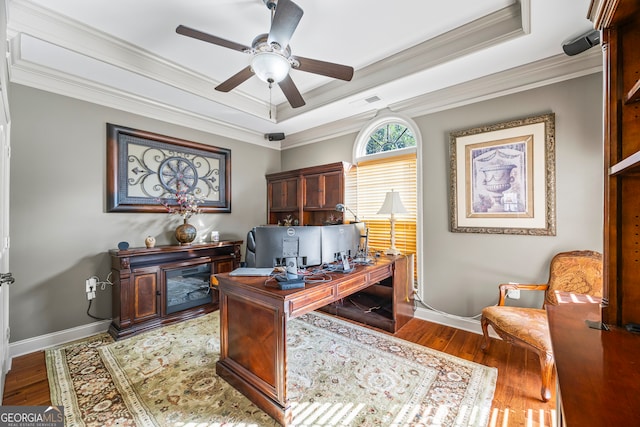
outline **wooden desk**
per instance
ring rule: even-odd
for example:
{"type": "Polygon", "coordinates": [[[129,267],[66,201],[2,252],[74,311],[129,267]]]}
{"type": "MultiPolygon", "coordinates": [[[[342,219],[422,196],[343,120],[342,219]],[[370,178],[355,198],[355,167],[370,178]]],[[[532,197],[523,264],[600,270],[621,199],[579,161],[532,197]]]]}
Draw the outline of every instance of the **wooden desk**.
{"type": "Polygon", "coordinates": [[[640,335],[630,333],[624,329],[612,327],[609,332],[588,327],[584,320],[600,321],[600,305],[596,303],[567,303],[547,307],[550,335],[555,358],[558,388],[558,414],[561,419],[557,426],[581,427],[586,426],[640,426],[640,335]]]}
{"type": "Polygon", "coordinates": [[[388,278],[392,278],[394,291],[394,319],[398,328],[405,324],[413,315],[413,304],[410,300],[410,289],[407,274],[407,257],[382,257],[373,266],[357,266],[354,272],[347,274],[335,273],[329,282],[306,284],[305,288],[286,291],[265,287],[265,277],[232,277],[227,274],[216,275],[219,283],[221,333],[220,359],[216,365],[216,372],[282,425],[287,425],[291,420],[291,409],[287,397],[287,356],[286,352],[287,324],[289,320],[348,296],[388,278]]]}

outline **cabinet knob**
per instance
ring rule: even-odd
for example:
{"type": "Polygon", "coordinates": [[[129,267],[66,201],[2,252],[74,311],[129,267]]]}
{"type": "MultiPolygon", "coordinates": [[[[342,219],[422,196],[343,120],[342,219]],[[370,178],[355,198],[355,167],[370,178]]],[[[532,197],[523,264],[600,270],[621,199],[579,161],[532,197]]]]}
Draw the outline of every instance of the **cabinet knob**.
{"type": "Polygon", "coordinates": [[[161,295],[161,291],[156,291],[156,295],[159,296],[161,295]]]}

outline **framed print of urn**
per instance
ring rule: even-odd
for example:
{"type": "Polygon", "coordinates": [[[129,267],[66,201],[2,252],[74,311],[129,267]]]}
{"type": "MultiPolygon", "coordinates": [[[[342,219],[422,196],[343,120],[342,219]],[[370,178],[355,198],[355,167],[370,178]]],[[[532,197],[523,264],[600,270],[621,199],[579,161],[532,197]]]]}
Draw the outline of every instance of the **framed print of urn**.
{"type": "Polygon", "coordinates": [[[450,230],[455,232],[552,236],[556,235],[555,206],[555,115],[551,113],[538,116],[504,122],[450,133],[450,230]]]}

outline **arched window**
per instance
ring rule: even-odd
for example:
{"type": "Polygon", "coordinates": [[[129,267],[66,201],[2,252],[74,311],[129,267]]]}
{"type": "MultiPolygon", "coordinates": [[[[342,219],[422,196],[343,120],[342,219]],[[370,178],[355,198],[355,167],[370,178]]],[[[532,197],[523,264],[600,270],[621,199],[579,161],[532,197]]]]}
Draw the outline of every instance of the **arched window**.
{"type": "MultiPolygon", "coordinates": [[[[402,254],[417,254],[418,194],[417,188],[418,178],[417,154],[421,144],[419,131],[413,120],[388,112],[380,114],[367,125],[359,134],[354,145],[353,162],[356,167],[352,168],[347,176],[345,202],[357,214],[359,219],[365,222],[369,232],[369,249],[385,253],[391,246],[391,228],[390,215],[378,213],[383,205],[387,193],[393,191],[399,194],[406,213],[395,214],[395,246],[402,254]]],[[[417,266],[417,255],[413,262],[417,266]]],[[[414,278],[418,272],[416,267],[414,278]]]]}

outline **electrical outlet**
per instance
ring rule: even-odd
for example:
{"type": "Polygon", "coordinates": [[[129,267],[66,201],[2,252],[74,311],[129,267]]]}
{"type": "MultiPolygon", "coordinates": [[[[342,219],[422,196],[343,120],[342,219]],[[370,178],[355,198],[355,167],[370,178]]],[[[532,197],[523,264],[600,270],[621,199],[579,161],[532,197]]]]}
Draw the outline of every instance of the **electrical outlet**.
{"type": "Polygon", "coordinates": [[[520,289],[509,289],[507,292],[507,297],[511,299],[520,299],[520,289]]]}
{"type": "Polygon", "coordinates": [[[97,280],[95,277],[91,277],[85,281],[85,291],[87,295],[88,300],[94,299],[96,295],[97,285],[97,280]]]}

